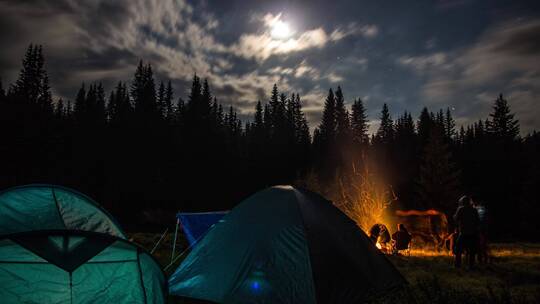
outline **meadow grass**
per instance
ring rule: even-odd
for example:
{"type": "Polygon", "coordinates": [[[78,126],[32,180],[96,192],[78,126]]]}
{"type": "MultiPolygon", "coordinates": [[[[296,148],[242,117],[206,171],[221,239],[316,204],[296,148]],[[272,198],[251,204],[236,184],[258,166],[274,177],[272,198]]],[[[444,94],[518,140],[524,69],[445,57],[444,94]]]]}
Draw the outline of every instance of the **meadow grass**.
{"type": "MultiPolygon", "coordinates": [[[[405,289],[393,293],[382,299],[377,300],[376,303],[521,303],[540,303],[540,244],[526,243],[498,243],[490,245],[492,258],[490,263],[477,266],[475,270],[457,269],[453,268],[453,257],[447,253],[422,250],[412,250],[411,255],[393,256],[387,256],[408,281],[408,285],[405,289]]],[[[173,237],[170,232],[153,255],[160,263],[164,267],[170,263],[173,237]]],[[[160,234],[142,233],[130,234],[131,239],[149,251],[159,238],[160,234]]],[[[177,255],[188,246],[184,238],[179,234],[177,245],[177,255]]],[[[180,260],[167,270],[167,274],[171,274],[179,264],[180,260]]]]}

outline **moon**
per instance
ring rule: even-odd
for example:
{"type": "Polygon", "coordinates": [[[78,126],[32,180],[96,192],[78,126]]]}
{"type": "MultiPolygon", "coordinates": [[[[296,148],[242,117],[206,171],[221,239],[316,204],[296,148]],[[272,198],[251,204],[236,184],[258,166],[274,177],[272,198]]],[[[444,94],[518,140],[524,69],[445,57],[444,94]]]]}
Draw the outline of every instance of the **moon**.
{"type": "Polygon", "coordinates": [[[272,27],[271,32],[272,37],[276,38],[277,39],[283,39],[287,38],[291,35],[291,31],[289,25],[286,23],[278,19],[272,27]]]}

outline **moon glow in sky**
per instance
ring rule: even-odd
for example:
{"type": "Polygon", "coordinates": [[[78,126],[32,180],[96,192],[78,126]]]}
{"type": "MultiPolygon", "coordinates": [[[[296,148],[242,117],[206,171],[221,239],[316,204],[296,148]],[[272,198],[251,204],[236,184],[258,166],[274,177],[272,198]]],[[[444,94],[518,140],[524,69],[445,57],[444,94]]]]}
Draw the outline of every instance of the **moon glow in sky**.
{"type": "Polygon", "coordinates": [[[288,24],[278,19],[272,27],[271,33],[272,37],[279,39],[283,39],[287,38],[291,35],[291,31],[288,24]]]}

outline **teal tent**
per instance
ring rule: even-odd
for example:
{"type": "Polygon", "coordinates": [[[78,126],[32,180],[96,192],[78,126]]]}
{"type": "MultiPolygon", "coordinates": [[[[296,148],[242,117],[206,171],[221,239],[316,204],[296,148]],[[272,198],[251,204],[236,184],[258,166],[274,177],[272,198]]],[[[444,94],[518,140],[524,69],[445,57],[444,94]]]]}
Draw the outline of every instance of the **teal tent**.
{"type": "Polygon", "coordinates": [[[165,303],[166,283],[164,274],[155,260],[141,248],[127,240],[125,235],[113,218],[93,200],[82,194],[67,188],[49,185],[30,185],[8,189],[0,194],[0,303],[9,303],[165,303]]]}
{"type": "Polygon", "coordinates": [[[176,296],[219,303],[360,303],[404,285],[406,281],[387,258],[374,246],[366,235],[356,224],[324,198],[311,192],[287,186],[276,186],[259,192],[245,200],[216,223],[197,244],[169,279],[169,293],[176,296]]]}

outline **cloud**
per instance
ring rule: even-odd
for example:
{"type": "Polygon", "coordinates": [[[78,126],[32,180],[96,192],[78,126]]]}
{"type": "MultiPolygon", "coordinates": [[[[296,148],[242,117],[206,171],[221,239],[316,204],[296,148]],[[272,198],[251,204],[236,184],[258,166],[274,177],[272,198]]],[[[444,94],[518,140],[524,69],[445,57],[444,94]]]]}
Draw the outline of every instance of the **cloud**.
{"type": "Polygon", "coordinates": [[[330,82],[333,83],[338,83],[343,81],[344,79],[343,77],[339,75],[334,72],[330,72],[327,77],[330,82]]]}
{"type": "Polygon", "coordinates": [[[330,42],[336,42],[348,36],[359,35],[369,38],[375,37],[378,33],[378,27],[375,25],[368,25],[360,26],[355,23],[351,23],[346,26],[336,28],[329,34],[321,27],[312,29],[293,35],[289,38],[285,39],[277,39],[271,36],[272,27],[276,24],[283,21],[280,14],[275,15],[271,14],[266,14],[262,18],[265,29],[259,33],[248,33],[241,35],[238,41],[229,48],[230,51],[239,56],[249,59],[255,59],[259,61],[264,61],[275,55],[282,55],[300,52],[311,49],[320,49],[326,46],[330,42]]]}
{"type": "Polygon", "coordinates": [[[423,73],[434,68],[439,69],[446,69],[451,68],[450,64],[448,63],[448,59],[446,54],[442,52],[421,56],[403,56],[398,59],[398,63],[404,66],[407,66],[412,68],[418,72],[423,73]]]}
{"type": "Polygon", "coordinates": [[[373,38],[377,36],[379,31],[378,27],[375,25],[366,25],[360,26],[353,22],[344,28],[340,28],[336,29],[332,32],[330,36],[330,40],[337,41],[342,39],[347,36],[354,35],[359,35],[363,36],[367,38],[373,38]]]}
{"type": "Polygon", "coordinates": [[[305,77],[308,78],[313,81],[319,80],[321,76],[320,75],[320,71],[316,68],[308,64],[306,60],[304,58],[300,64],[296,66],[294,76],[297,78],[305,77]]]}
{"type": "MultiPolygon", "coordinates": [[[[171,79],[176,89],[176,96],[184,96],[194,73],[209,80],[215,94],[222,103],[235,105],[242,116],[251,113],[257,100],[266,101],[273,84],[277,83],[281,91],[291,93],[293,88],[303,96],[311,124],[316,124],[323,104],[315,98],[324,98],[326,91],[319,88],[320,80],[324,84],[342,82],[344,77],[341,70],[334,70],[329,62],[312,63],[323,55],[320,51],[326,48],[336,46],[348,37],[371,39],[379,34],[378,26],[371,24],[363,25],[349,22],[331,27],[322,23],[303,30],[296,29],[288,39],[277,39],[271,36],[271,27],[278,22],[284,22],[282,14],[258,14],[260,18],[251,20],[250,26],[234,28],[231,36],[224,39],[221,33],[223,22],[209,11],[184,0],[161,0],[75,1],[69,0],[47,1],[36,0],[31,3],[25,1],[13,2],[0,1],[0,26],[9,30],[0,32],[0,41],[10,41],[10,48],[0,48],[0,66],[5,83],[14,81],[20,67],[20,59],[29,43],[43,44],[45,48],[46,63],[56,97],[72,99],[81,83],[102,81],[107,89],[111,89],[118,80],[130,81],[139,58],[153,64],[157,81],[171,79]]],[[[363,67],[367,66],[367,58],[361,58],[353,65],[363,67]]],[[[245,11],[246,16],[255,14],[245,11]]]]}
{"type": "Polygon", "coordinates": [[[501,91],[509,101],[511,108],[520,120],[523,132],[527,132],[540,127],[540,122],[537,118],[540,114],[540,107],[535,106],[540,98],[540,39],[540,19],[521,22],[514,22],[499,24],[489,29],[477,39],[475,43],[467,47],[451,52],[430,54],[422,56],[403,56],[397,60],[399,64],[406,67],[412,68],[415,72],[426,76],[426,81],[422,88],[422,95],[426,104],[455,106],[457,114],[461,116],[463,121],[469,123],[481,117],[485,118],[491,110],[492,104],[501,91]]]}
{"type": "Polygon", "coordinates": [[[263,61],[274,55],[289,54],[287,53],[298,52],[313,48],[321,48],[325,46],[329,39],[325,31],[321,28],[317,28],[303,33],[297,38],[291,38],[283,40],[279,39],[274,39],[269,32],[267,32],[260,34],[244,34],[240,37],[238,42],[232,45],[229,50],[236,55],[249,59],[255,59],[259,61],[263,61]]]}

